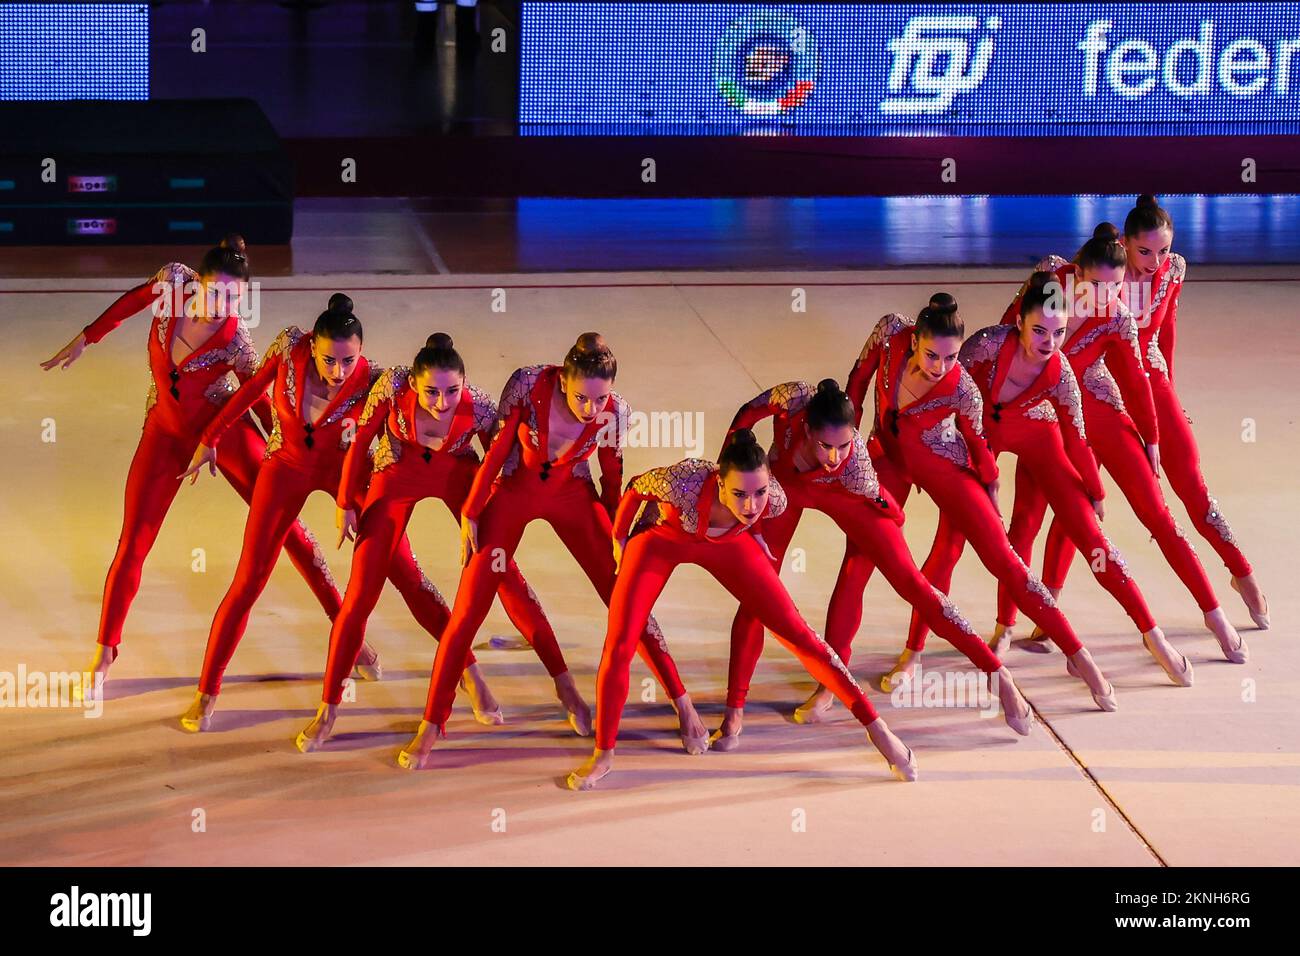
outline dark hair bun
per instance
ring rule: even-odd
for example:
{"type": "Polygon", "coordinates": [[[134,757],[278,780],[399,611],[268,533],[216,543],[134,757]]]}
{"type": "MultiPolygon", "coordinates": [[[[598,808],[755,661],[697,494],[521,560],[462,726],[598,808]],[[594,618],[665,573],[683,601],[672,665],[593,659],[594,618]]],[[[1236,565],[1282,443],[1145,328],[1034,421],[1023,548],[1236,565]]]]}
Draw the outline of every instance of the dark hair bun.
{"type": "Polygon", "coordinates": [[[444,350],[450,350],[454,349],[453,340],[451,336],[444,332],[437,332],[430,335],[426,342],[426,348],[444,350]]]}
{"type": "Polygon", "coordinates": [[[1143,194],[1137,197],[1135,206],[1139,208],[1148,207],[1159,207],[1158,199],[1153,195],[1149,194],[1143,194]]]}
{"type": "Polygon", "coordinates": [[[827,378],[819,382],[816,390],[818,394],[827,393],[838,395],[841,391],[838,381],[832,378],[827,378]]]}
{"type": "Polygon", "coordinates": [[[1048,283],[1055,279],[1054,273],[1046,270],[1039,270],[1031,274],[1028,284],[1028,288],[1035,290],[1041,290],[1045,288],[1048,283]]]}
{"type": "Polygon", "coordinates": [[[743,447],[757,444],[757,439],[753,431],[748,428],[739,428],[732,433],[729,444],[739,447],[743,447]]]}
{"type": "Polygon", "coordinates": [[[579,336],[573,348],[578,352],[585,353],[608,351],[608,348],[602,335],[597,332],[586,332],[579,336]]]}
{"type": "Polygon", "coordinates": [[[957,299],[949,293],[945,292],[937,292],[930,297],[929,307],[934,311],[946,314],[955,312],[958,307],[957,299]]]}
{"type": "Polygon", "coordinates": [[[353,302],[350,297],[343,293],[334,293],[329,299],[327,307],[328,311],[351,314],[354,308],[353,302]]]}
{"type": "Polygon", "coordinates": [[[1109,241],[1118,241],[1120,234],[1119,229],[1114,224],[1107,221],[1101,223],[1094,229],[1093,236],[1094,239],[1101,239],[1109,241]]]}
{"type": "Polygon", "coordinates": [[[220,241],[220,247],[224,248],[228,248],[238,255],[246,255],[247,247],[246,243],[243,237],[236,233],[229,233],[220,241]]]}

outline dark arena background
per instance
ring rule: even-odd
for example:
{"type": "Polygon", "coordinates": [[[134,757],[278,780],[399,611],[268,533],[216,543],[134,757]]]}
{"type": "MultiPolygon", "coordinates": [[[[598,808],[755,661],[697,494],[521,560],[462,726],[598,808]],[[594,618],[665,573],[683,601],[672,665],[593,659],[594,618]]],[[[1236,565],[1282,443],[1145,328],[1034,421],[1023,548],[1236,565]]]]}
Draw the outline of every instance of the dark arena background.
{"type": "MultiPolygon", "coordinates": [[[[0,577],[0,858],[35,902],[12,919],[52,930],[112,922],[84,893],[152,891],[156,936],[218,913],[216,892],[236,894],[289,937],[272,867],[425,867],[443,899],[536,886],[511,867],[666,867],[653,891],[682,908],[719,892],[807,897],[807,869],[732,884],[704,867],[872,867],[871,902],[924,923],[928,914],[1046,920],[1042,934],[1163,925],[1235,934],[1268,923],[1259,876],[1300,856],[1300,600],[1291,580],[1300,462],[1300,4],[1285,2],[740,3],[555,0],[178,0],[66,3],[0,1],[0,327],[5,338],[0,577]],[[652,469],[720,456],[739,408],[774,386],[859,375],[893,312],[901,387],[932,351],[956,412],[913,448],[869,386],[854,466],[917,480],[898,525],[868,531],[868,549],[898,539],[1015,679],[1032,731],[1022,738],[992,676],[936,633],[909,682],[896,676],[914,608],[881,572],[867,583],[846,673],[884,721],[864,733],[863,704],[801,707],[818,685],[804,664],[833,634],[848,522],[808,503],[787,548],[767,559],[777,515],[737,528],[729,481],[760,476],[800,503],[840,480],[797,405],[754,427],[770,467],[704,481],[698,502],[652,469]],[[969,541],[946,586],[927,561],[936,532],[988,512],[1015,536],[1043,479],[1022,464],[1072,426],[1066,413],[1020,453],[997,444],[1011,398],[998,374],[961,435],[976,390],[959,342],[997,324],[1039,262],[1054,254],[1071,282],[1128,278],[1124,301],[1105,363],[1072,373],[1104,495],[1105,550],[1076,556],[1056,603],[1096,664],[1096,687],[1025,616],[1003,637],[996,579],[969,541]],[[463,413],[438,415],[407,366],[435,332],[451,335],[469,382],[511,419],[496,443],[524,442],[473,527],[495,542],[505,514],[579,496],[528,527],[514,553],[528,601],[495,600],[482,623],[462,621],[462,503],[415,475],[420,461],[473,478],[475,458],[446,454],[463,413]],[[340,466],[318,471],[285,549],[259,594],[244,572],[271,528],[272,479],[347,448],[355,434],[377,437],[373,467],[355,444],[360,539],[401,509],[395,476],[420,485],[406,530],[420,576],[383,589],[367,618],[353,542],[340,539],[340,466]],[[656,540],[683,561],[652,605],[690,701],[674,699],[642,657],[632,657],[616,758],[573,731],[617,713],[615,642],[656,540]],[[602,400],[611,380],[557,372],[555,391],[502,388],[520,367],[561,365],[576,338],[597,330],[619,361],[613,386],[631,409],[625,429],[580,464],[582,388],[602,400]],[[736,609],[779,605],[787,593],[808,641],[802,659],[769,628],[736,736],[728,670],[736,609]],[[271,389],[230,431],[249,443],[244,477],[180,479],[221,402],[271,389]],[[329,380],[322,356],[352,339],[312,330],[335,292],[349,295],[373,371],[402,366],[369,386],[329,380]],[[477,663],[457,693],[443,739],[420,719],[441,636],[465,631],[477,663]],[[198,697],[207,644],[241,593],[253,604],[218,698],[198,697]],[[632,535],[613,578],[618,496],[654,488],[663,525],[632,535]],[[1164,636],[1150,639],[1101,582],[1117,556],[1164,636]],[[240,279],[238,301],[219,313],[169,313],[165,284],[182,276],[187,306],[215,299],[208,280],[240,279]],[[962,332],[897,338],[940,291],[955,296],[962,332]],[[368,643],[328,719],[321,695],[345,632],[368,643]],[[529,647],[523,605],[544,609],[564,666],[529,647]],[[959,461],[927,487],[913,457],[957,442],[959,461]],[[1156,196],[1165,228],[1127,229],[1141,194],[1156,196]],[[1120,232],[1096,266],[1083,247],[1105,221],[1120,232]],[[1000,473],[989,505],[976,454],[991,447],[1000,473]],[[724,564],[740,589],[725,587],[690,547],[724,564]],[[229,867],[247,868],[247,883],[213,883],[229,867]],[[128,289],[141,298],[96,324],[128,289]],[[828,476],[778,478],[804,463],[828,476]],[[1137,420],[1157,409],[1159,441],[1137,420]],[[613,586],[614,613],[592,584],[613,586]],[[268,360],[281,377],[250,378],[268,360]]],[[[369,912],[409,908],[403,880],[332,873],[369,912]]],[[[1094,534],[1087,469],[1054,452],[1094,534]]],[[[1051,513],[1019,557],[1044,584],[1051,513]]],[[[836,483],[861,515],[878,502],[836,483]]]]}

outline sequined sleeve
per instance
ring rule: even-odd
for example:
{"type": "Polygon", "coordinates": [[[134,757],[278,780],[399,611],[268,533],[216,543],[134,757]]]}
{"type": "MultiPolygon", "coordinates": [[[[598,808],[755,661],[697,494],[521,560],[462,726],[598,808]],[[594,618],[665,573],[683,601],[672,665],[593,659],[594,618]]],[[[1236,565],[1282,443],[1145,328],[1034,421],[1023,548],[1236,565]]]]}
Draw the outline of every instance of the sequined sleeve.
{"type": "Polygon", "coordinates": [[[1170,301],[1166,309],[1165,316],[1158,333],[1158,347],[1164,359],[1165,373],[1170,383],[1174,382],[1174,359],[1177,310],[1181,291],[1186,274],[1186,263],[1183,257],[1177,254],[1171,254],[1170,285],[1168,294],[1170,301]]]}
{"type": "Polygon", "coordinates": [[[1080,387],[1069,362],[1062,355],[1059,359],[1060,377],[1049,395],[1049,400],[1056,410],[1066,454],[1083,480],[1086,492],[1094,500],[1103,500],[1104,489],[1093,453],[1087,443],[1080,387]]]}
{"type": "Polygon", "coordinates": [[[964,438],[972,465],[981,482],[987,485],[996,480],[999,474],[995,459],[988,445],[983,428],[983,399],[978,387],[968,372],[960,367],[960,377],[956,392],[956,406],[955,425],[964,438]]]}
{"type": "Polygon", "coordinates": [[[1141,361],[1136,320],[1125,310],[1106,325],[1114,334],[1109,339],[1104,353],[1105,365],[1117,383],[1126,409],[1144,442],[1148,444],[1159,443],[1158,423],[1149,379],[1141,361]]]}
{"type": "Polygon", "coordinates": [[[473,420],[472,431],[477,434],[485,453],[490,447],[493,439],[500,428],[499,413],[496,401],[486,392],[471,384],[466,387],[473,402],[473,420]]]}
{"type": "Polygon", "coordinates": [[[803,409],[816,391],[809,383],[801,381],[792,381],[767,389],[741,407],[734,418],[728,430],[724,445],[735,431],[742,428],[752,428],[763,419],[773,415],[792,415],[803,409]]]}
{"type": "Polygon", "coordinates": [[[620,491],[622,487],[624,466],[623,445],[630,419],[630,406],[617,392],[611,392],[610,400],[614,406],[613,417],[598,430],[596,455],[601,469],[601,485],[600,498],[612,519],[620,503],[620,491]]]}
{"type": "Polygon", "coordinates": [[[391,405],[400,383],[405,383],[409,369],[400,366],[384,370],[371,387],[356,425],[356,432],[345,456],[336,502],[340,509],[355,508],[360,501],[372,467],[376,470],[382,469],[385,458],[391,458],[392,450],[377,450],[373,464],[368,455],[371,444],[383,431],[391,405]]]}
{"type": "Polygon", "coordinates": [[[882,317],[874,327],[849,374],[845,389],[855,409],[855,426],[860,427],[868,389],[873,378],[880,368],[885,347],[892,337],[904,329],[914,325],[913,321],[898,313],[891,313],[882,317]]]}
{"type": "Polygon", "coordinates": [[[516,369],[506,383],[497,409],[498,421],[497,431],[481,463],[462,509],[462,516],[476,521],[486,504],[493,485],[505,465],[518,439],[517,433],[528,406],[531,389],[544,366],[529,366],[516,369]]]}
{"type": "Polygon", "coordinates": [[[770,476],[768,488],[768,500],[767,507],[762,516],[763,519],[770,519],[779,517],[786,509],[788,505],[787,495],[775,476],[770,476]]]}

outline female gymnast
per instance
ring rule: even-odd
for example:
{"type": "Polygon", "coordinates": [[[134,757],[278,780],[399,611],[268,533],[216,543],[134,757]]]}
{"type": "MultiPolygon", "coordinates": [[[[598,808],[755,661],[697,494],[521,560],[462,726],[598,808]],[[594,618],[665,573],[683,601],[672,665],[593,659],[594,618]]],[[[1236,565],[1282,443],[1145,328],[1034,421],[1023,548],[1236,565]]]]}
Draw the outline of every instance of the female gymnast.
{"type": "MultiPolygon", "coordinates": [[[[796,381],[770,388],[738,410],[728,434],[747,429],[767,416],[774,416],[774,439],[769,455],[771,474],[785,492],[787,506],[780,515],[769,513],[763,521],[763,537],[770,548],[777,572],[805,508],[819,510],[831,517],[858,549],[880,568],[892,586],[938,633],[959,649],[985,674],[996,676],[993,686],[1001,698],[1006,722],[1019,734],[1029,734],[1032,712],[1015,686],[1010,673],[944,594],[931,585],[916,568],[901,531],[903,513],[879,483],[863,438],[854,426],[855,407],[834,379],[825,379],[814,390],[808,383],[796,381]]],[[[763,643],[763,626],[749,605],[742,603],[732,623],[727,709],[723,724],[712,740],[712,749],[726,751],[738,747],[746,695],[763,643]]],[[[797,721],[816,720],[823,712],[801,708],[794,713],[797,721]]]]}
{"type": "MultiPolygon", "coordinates": [[[[398,756],[399,765],[413,770],[422,766],[438,732],[443,732],[468,650],[512,561],[526,525],[537,518],[549,522],[607,604],[613,589],[615,567],[609,544],[609,527],[622,476],[622,442],[629,412],[626,402],[611,389],[618,365],[600,335],[585,332],[568,352],[562,365],[537,365],[516,369],[505,386],[499,406],[497,433],[462,505],[462,574],[449,622],[435,657],[424,719],[414,740],[398,756]],[[597,495],[588,461],[594,452],[600,460],[602,493],[597,495]]],[[[643,637],[642,652],[677,708],[687,749],[700,752],[707,746],[707,733],[682,684],[657,625],[651,620],[643,637]]],[[[556,685],[575,731],[584,736],[591,734],[591,714],[566,671],[556,685]]],[[[303,735],[324,740],[332,727],[333,709],[324,709],[303,735]]],[[[557,667],[565,669],[556,647],[557,667]]]]}
{"type": "MultiPolygon", "coordinates": [[[[1193,675],[1190,663],[1170,645],[1153,618],[1123,558],[1101,529],[1103,489],[1096,464],[1088,447],[1080,391],[1070,365],[1059,353],[1068,328],[1065,310],[1052,308],[1048,289],[1053,273],[1035,272],[1021,301],[1017,325],[999,325],[981,330],[964,343],[958,357],[980,389],[984,402],[984,425],[994,454],[1006,451],[1016,455],[1015,502],[1008,540],[1022,558],[1030,554],[1033,536],[1039,530],[1032,517],[1041,522],[1044,504],[1050,504],[1057,519],[1070,537],[1090,558],[1089,564],[1099,582],[1119,602],[1136,625],[1145,646],[1175,684],[1191,686],[1193,675]]],[[[934,545],[923,567],[927,579],[946,593],[965,542],[946,513],[941,515],[934,545]]],[[[925,648],[926,622],[914,612],[907,645],[897,668],[909,667],[925,648]]],[[[1011,643],[1007,607],[1014,608],[1007,587],[999,585],[999,619],[993,641],[995,650],[1011,643]]]]}
{"type": "MultiPolygon", "coordinates": [[[[363,329],[349,296],[335,294],[309,334],[296,327],[285,328],[270,346],[257,373],[237,391],[207,427],[188,473],[195,481],[205,465],[215,472],[217,440],[268,388],[272,390],[273,425],[266,460],[258,473],[239,564],[232,584],[214,617],[196,699],[180,721],[186,730],[207,730],[226,668],[244,633],[250,612],[274,568],[284,536],[312,492],[319,490],[339,498],[345,455],[352,443],[360,404],[384,370],[362,355],[363,329]]],[[[418,622],[437,640],[449,617],[449,609],[434,585],[421,572],[404,533],[395,545],[386,571],[418,622]]],[[[476,664],[471,662],[465,677],[476,717],[485,722],[499,722],[499,709],[476,664]]],[[[357,675],[376,679],[381,673],[376,652],[367,645],[356,666],[357,675]]]]}
{"type": "MultiPolygon", "coordinates": [[[[337,498],[340,539],[355,537],[354,557],[343,608],[331,632],[322,703],[314,720],[295,742],[304,753],[318,748],[329,736],[343,692],[343,683],[361,648],[365,624],[377,601],[396,549],[400,550],[414,505],[426,498],[440,498],[458,520],[480,470],[480,461],[470,442],[476,437],[487,453],[499,429],[498,407],[489,395],[465,380],[465,364],[449,335],[439,332],[430,337],[409,368],[396,368],[383,372],[372,389],[357,425],[358,436],[347,456],[337,498]],[[370,464],[364,450],[378,438],[368,492],[364,490],[370,464]],[[357,504],[365,498],[358,520],[357,504]]],[[[587,712],[539,601],[510,556],[501,563],[485,602],[498,593],[511,619],[538,654],[555,683],[557,695],[573,723],[587,712]]],[[[504,720],[494,701],[479,703],[481,679],[471,676],[468,686],[458,673],[456,680],[468,687],[478,721],[497,725],[504,720]]],[[[438,633],[445,636],[452,617],[443,604],[439,610],[438,633]]],[[[464,657],[474,671],[472,654],[464,657]]]]}
{"type": "MultiPolygon", "coordinates": [[[[1108,471],[1204,614],[1205,625],[1215,636],[1226,659],[1241,664],[1249,658],[1245,642],[1230,623],[1189,540],[1170,514],[1158,481],[1161,458],[1158,443],[1160,432],[1149,380],[1139,358],[1138,328],[1132,314],[1115,293],[1126,272],[1126,251],[1113,224],[1102,223],[1070,263],[1056,257],[1043,263],[1052,266],[1056,281],[1054,287],[1068,316],[1067,333],[1062,350],[1080,384],[1089,444],[1098,462],[1108,471]]],[[[1074,552],[1061,525],[1049,539],[1044,559],[1044,581],[1055,598],[1061,593],[1074,552]]],[[[1035,530],[1041,523],[1043,502],[1019,511],[1028,528],[1016,528],[1017,538],[1031,548],[1035,530]]],[[[1035,633],[1026,648],[1048,650],[1035,633]]],[[[1002,320],[1019,307],[1019,296],[1002,320]]]]}
{"type": "Polygon", "coordinates": [[[1162,469],[1200,535],[1216,550],[1231,575],[1230,586],[1241,595],[1252,619],[1260,629],[1269,629],[1268,605],[1253,572],[1215,498],[1209,494],[1200,465],[1200,453],[1189,421],[1174,386],[1173,366],[1178,301],[1186,273],[1185,259],[1172,251],[1173,225],[1171,217],[1152,195],[1142,195],[1125,219],[1123,239],[1126,251],[1126,289],[1140,289],[1133,304],[1144,306],[1137,314],[1140,354],[1149,378],[1160,428],[1162,469]]]}
{"type": "MultiPolygon", "coordinates": [[[[998,470],[983,431],[983,403],[979,389],[957,359],[965,327],[950,296],[942,306],[926,306],[915,321],[894,313],[880,319],[852,370],[848,392],[861,415],[867,387],[875,377],[876,414],[870,441],[871,456],[881,483],[902,507],[914,483],[927,493],[960,534],[970,541],[985,567],[1008,588],[1028,614],[1045,629],[1072,662],[1072,671],[1086,683],[1096,704],[1105,712],[1117,709],[1113,686],[1107,681],[1042,583],[1031,574],[1009,543],[997,504],[998,470]]],[[[869,558],[849,544],[837,584],[839,599],[856,605],[856,617],[846,611],[832,616],[852,623],[844,628],[838,639],[850,643],[861,613],[862,595],[874,566],[869,558]]],[[[887,691],[907,668],[893,670],[881,682],[887,691]]]]}
{"type": "Polygon", "coordinates": [[[612,770],[619,725],[627,695],[632,651],[658,596],[677,565],[691,563],[706,569],[787,647],[814,676],[850,708],[899,780],[916,780],[917,766],[913,753],[888,729],[835,651],[805,623],[779,579],[774,557],[758,535],[764,518],[779,519],[786,506],[785,491],[770,470],[767,456],[748,427],[734,430],[717,463],[689,458],[672,466],[654,469],[635,478],[620,502],[613,529],[615,555],[619,565],[597,684],[597,734],[593,756],[566,778],[571,790],[590,790],[612,770]]]}
{"type": "MultiPolygon", "coordinates": [[[[90,666],[91,684],[79,690],[88,697],[96,692],[118,654],[125,618],[140,585],[142,566],[156,539],[205,427],[235,390],[228,377],[231,372],[243,383],[257,371],[257,353],[237,305],[250,273],[245,242],[233,234],[205,254],[197,272],[180,263],[168,263],[149,280],[126,292],[42,367],[70,366],[89,344],[95,344],[137,312],[154,305],[147,346],[151,379],[142,434],[127,475],[122,531],[105,583],[95,658],[90,666]]],[[[229,428],[221,444],[220,470],[243,499],[250,502],[266,442],[246,414],[229,428]]],[[[313,536],[298,522],[293,522],[284,541],[285,549],[331,620],[339,610],[341,598],[313,536]]],[[[261,396],[257,408],[258,416],[269,429],[268,404],[261,396]]]]}

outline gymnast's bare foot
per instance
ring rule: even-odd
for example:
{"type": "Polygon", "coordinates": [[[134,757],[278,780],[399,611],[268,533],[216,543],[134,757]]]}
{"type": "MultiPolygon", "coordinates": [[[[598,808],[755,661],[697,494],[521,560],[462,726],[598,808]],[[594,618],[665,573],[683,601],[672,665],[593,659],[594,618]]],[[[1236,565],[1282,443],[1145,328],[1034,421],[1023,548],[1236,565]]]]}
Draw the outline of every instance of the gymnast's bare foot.
{"type": "Polygon", "coordinates": [[[118,648],[97,644],[95,655],[90,666],[72,686],[72,694],[75,702],[99,699],[110,667],[118,655],[118,648]]]}
{"type": "Polygon", "coordinates": [[[198,692],[190,707],[180,718],[180,722],[183,729],[195,733],[205,731],[209,728],[212,715],[215,709],[216,696],[198,692]]]}
{"type": "Polygon", "coordinates": [[[440,730],[437,725],[422,719],[415,736],[398,755],[397,762],[400,767],[410,770],[418,770],[423,769],[428,757],[436,742],[440,730]]]}
{"type": "Polygon", "coordinates": [[[567,776],[566,784],[570,790],[583,791],[594,789],[597,783],[611,772],[615,750],[602,750],[597,748],[586,762],[567,776]]]}
{"type": "Polygon", "coordinates": [[[458,685],[466,692],[469,698],[477,721],[485,725],[504,725],[504,718],[499,704],[492,693],[482,673],[479,665],[476,663],[468,666],[458,685]]]}
{"type": "Polygon", "coordinates": [[[743,730],[743,708],[735,707],[727,707],[721,727],[710,737],[710,749],[721,752],[727,752],[737,749],[739,745],[739,738],[743,730]]]}
{"type": "Polygon", "coordinates": [[[918,775],[917,765],[913,752],[894,735],[882,718],[878,718],[866,727],[871,742],[887,761],[891,770],[899,780],[908,782],[916,780],[918,775]]]}
{"type": "Polygon", "coordinates": [[[1243,639],[1229,621],[1223,609],[1220,607],[1208,612],[1204,616],[1205,624],[1214,634],[1226,659],[1234,663],[1245,663],[1248,659],[1248,649],[1243,639]]]}
{"type": "Polygon", "coordinates": [[[1270,621],[1267,601],[1253,574],[1238,578],[1231,578],[1231,587],[1241,595],[1253,620],[1259,629],[1266,630],[1270,628],[1270,621]]]}
{"type": "Polygon", "coordinates": [[[793,712],[792,718],[796,723],[805,724],[821,723],[828,714],[835,700],[833,693],[823,686],[819,684],[813,694],[793,712]]]}
{"type": "Polygon", "coordinates": [[[592,718],[590,708],[579,692],[571,672],[566,670],[554,678],[557,696],[568,714],[568,722],[578,736],[585,737],[590,736],[592,731],[592,718]]]}
{"type": "Polygon", "coordinates": [[[689,694],[684,694],[672,702],[679,718],[679,731],[686,753],[694,755],[702,754],[708,750],[710,741],[708,730],[694,707],[689,694]]]}
{"type": "Polygon", "coordinates": [[[897,687],[914,679],[915,670],[921,659],[921,652],[905,648],[892,669],[881,678],[880,685],[882,691],[889,694],[897,687]]]}
{"type": "Polygon", "coordinates": [[[365,642],[354,665],[353,673],[359,679],[370,681],[378,681],[382,679],[382,668],[377,650],[367,642],[365,642]]]}
{"type": "Polygon", "coordinates": [[[295,743],[298,750],[304,753],[318,750],[331,735],[337,712],[337,706],[322,701],[314,718],[304,730],[298,734],[295,743]]]}
{"type": "Polygon", "coordinates": [[[996,621],[992,637],[989,643],[990,648],[994,655],[1000,657],[1008,650],[1015,639],[1014,626],[1005,625],[996,621]]]}

